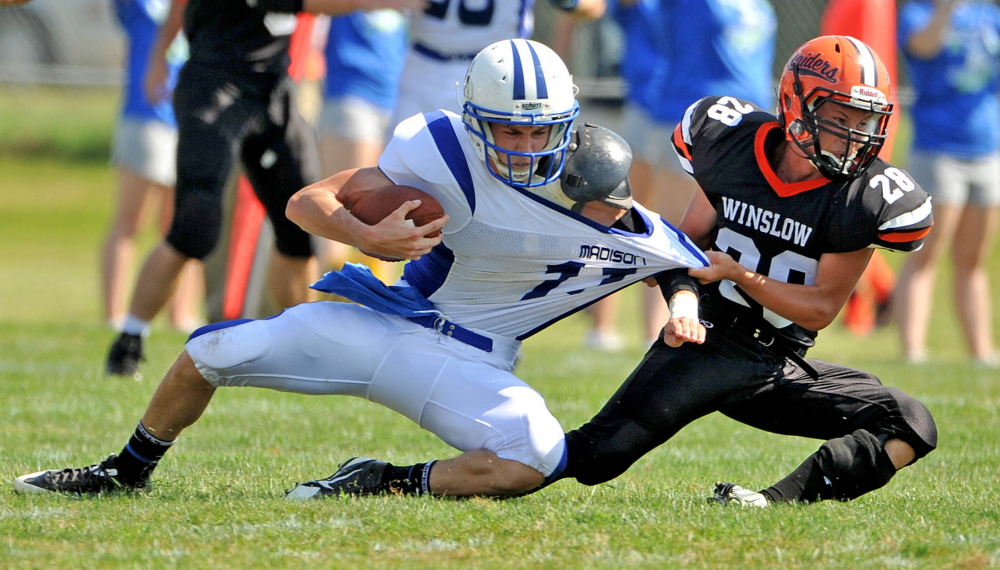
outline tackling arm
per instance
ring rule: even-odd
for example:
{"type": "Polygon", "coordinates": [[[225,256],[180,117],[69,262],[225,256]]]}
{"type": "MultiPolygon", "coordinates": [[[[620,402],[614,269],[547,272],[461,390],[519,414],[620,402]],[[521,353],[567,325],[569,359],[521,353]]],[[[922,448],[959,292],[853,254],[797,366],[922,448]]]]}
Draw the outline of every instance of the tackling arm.
{"type": "Polygon", "coordinates": [[[698,310],[699,306],[699,289],[697,281],[688,275],[686,269],[674,269],[655,275],[655,281],[660,287],[662,295],[667,302],[670,313],[669,319],[663,330],[663,338],[665,343],[674,348],[686,342],[704,343],[706,332],[704,325],[700,323],[698,310]]]}
{"type": "MultiPolygon", "coordinates": [[[[731,280],[752,298],[766,308],[810,330],[818,331],[829,325],[836,317],[853,291],[871,256],[873,249],[864,249],[853,252],[832,254],[824,254],[820,259],[813,285],[805,285],[785,283],[748,270],[723,251],[707,251],[711,264],[707,267],[688,270],[689,275],[696,278],[703,284],[726,279],[731,280]]],[[[712,233],[716,225],[716,211],[703,191],[699,189],[695,194],[679,226],[680,230],[686,234],[700,247],[707,249],[711,244],[712,233]]]]}
{"type": "Polygon", "coordinates": [[[286,216],[305,230],[315,235],[347,244],[367,252],[393,259],[415,259],[427,253],[441,241],[441,236],[430,238],[423,236],[443,228],[448,219],[446,215],[417,229],[405,219],[406,214],[417,207],[419,202],[409,201],[376,225],[372,226],[363,223],[348,212],[344,205],[351,194],[394,184],[377,166],[344,171],[324,180],[304,188],[291,197],[286,208],[286,216]]]}
{"type": "Polygon", "coordinates": [[[823,329],[834,320],[854,289],[870,258],[874,249],[863,249],[849,253],[825,254],[820,259],[814,284],[806,285],[785,283],[748,270],[727,254],[719,251],[707,251],[711,264],[708,268],[689,269],[689,275],[698,278],[702,284],[727,279],[732,281],[749,296],[768,309],[808,329],[816,331],[823,329]]]}

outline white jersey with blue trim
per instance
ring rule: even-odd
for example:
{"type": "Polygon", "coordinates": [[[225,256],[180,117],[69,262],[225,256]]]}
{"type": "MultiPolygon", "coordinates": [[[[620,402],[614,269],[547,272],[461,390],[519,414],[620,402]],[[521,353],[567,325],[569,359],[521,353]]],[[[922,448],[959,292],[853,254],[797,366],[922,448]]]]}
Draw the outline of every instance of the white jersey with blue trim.
{"type": "Polygon", "coordinates": [[[432,0],[423,12],[415,13],[411,18],[409,30],[411,42],[429,49],[436,53],[452,57],[464,55],[469,59],[485,47],[497,41],[513,38],[529,38],[534,28],[533,11],[534,0],[432,0]]]}
{"type": "Polygon", "coordinates": [[[444,316],[465,327],[521,340],[609,294],[667,269],[707,266],[705,255],[688,238],[638,203],[634,207],[644,220],[643,233],[633,233],[600,225],[532,193],[510,187],[492,176],[474,146],[459,116],[449,112],[439,111],[414,116],[400,124],[380,159],[379,168],[396,184],[419,187],[438,199],[449,217],[441,243],[432,252],[406,265],[403,280],[420,291],[444,316]]]}

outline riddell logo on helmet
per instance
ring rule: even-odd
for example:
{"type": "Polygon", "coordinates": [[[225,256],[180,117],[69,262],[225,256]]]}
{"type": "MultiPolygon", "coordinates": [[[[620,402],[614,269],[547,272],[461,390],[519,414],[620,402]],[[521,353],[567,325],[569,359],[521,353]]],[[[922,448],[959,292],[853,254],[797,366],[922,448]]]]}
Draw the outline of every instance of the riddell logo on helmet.
{"type": "Polygon", "coordinates": [[[871,101],[878,103],[884,103],[886,100],[885,94],[881,91],[872,87],[860,86],[853,86],[851,90],[851,97],[864,100],[871,101]]]}
{"type": "Polygon", "coordinates": [[[816,76],[824,79],[832,83],[836,83],[839,72],[839,67],[833,67],[830,62],[823,58],[821,53],[809,52],[808,54],[802,55],[797,55],[792,59],[790,67],[797,67],[800,74],[816,76]]]}

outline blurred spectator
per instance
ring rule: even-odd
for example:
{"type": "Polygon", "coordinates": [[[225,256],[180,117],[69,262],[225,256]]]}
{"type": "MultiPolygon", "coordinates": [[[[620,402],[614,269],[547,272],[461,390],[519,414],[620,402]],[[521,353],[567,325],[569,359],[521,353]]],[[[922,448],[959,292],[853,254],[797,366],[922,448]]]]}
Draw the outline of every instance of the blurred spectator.
{"type": "MultiPolygon", "coordinates": [[[[431,3],[421,12],[411,12],[409,27],[409,48],[406,53],[399,88],[398,104],[390,123],[393,127],[402,120],[419,113],[441,109],[461,113],[459,86],[463,84],[469,63],[480,50],[497,41],[513,38],[530,38],[534,28],[533,0],[490,0],[482,2],[470,2],[466,0],[440,0],[431,3]]],[[[606,7],[605,0],[549,0],[552,5],[576,18],[587,19],[598,18],[603,15],[606,7]]]]}
{"type": "MultiPolygon", "coordinates": [[[[768,110],[775,106],[772,71],[777,25],[774,11],[768,0],[625,0],[611,10],[621,24],[626,39],[621,73],[627,84],[625,119],[621,134],[631,146],[634,156],[630,179],[636,200],[650,207],[671,224],[678,224],[698,184],[682,168],[671,143],[673,129],[691,104],[703,97],[723,94],[748,100],[768,110]]],[[[610,323],[614,316],[613,299],[609,298],[593,306],[594,328],[587,338],[592,347],[614,346],[617,334],[610,323]]],[[[645,288],[644,295],[645,336],[651,344],[669,318],[667,308],[657,288],[645,288]]]]}
{"type": "MultiPolygon", "coordinates": [[[[821,22],[821,35],[846,35],[854,37],[869,45],[880,57],[885,65],[891,83],[897,86],[896,0],[830,0],[823,11],[821,22]]],[[[896,281],[894,273],[881,252],[876,250],[857,285],[844,308],[843,321],[848,330],[858,335],[868,334],[877,326],[887,324],[890,316],[890,300],[896,281]]],[[[893,89],[890,94],[890,101],[897,110],[890,118],[886,140],[880,152],[880,157],[887,162],[891,160],[900,114],[898,110],[897,90],[893,89]]]]}
{"type": "Polygon", "coordinates": [[[917,363],[927,359],[927,338],[937,265],[945,248],[950,242],[953,267],[953,293],[956,312],[971,356],[978,364],[1000,365],[993,345],[991,295],[986,268],[1000,210],[1000,50],[1000,7],[989,1],[919,0],[906,3],[899,12],[899,39],[916,97],[910,112],[915,130],[908,171],[933,198],[936,223],[922,250],[908,256],[901,273],[894,302],[905,359],[917,363]]]}
{"type": "MultiPolygon", "coordinates": [[[[323,104],[318,123],[323,176],[354,168],[375,166],[384,146],[392,110],[396,107],[399,78],[407,45],[406,20],[400,12],[391,9],[369,12],[358,12],[331,18],[325,50],[326,74],[323,92],[323,104]]],[[[343,243],[318,239],[320,263],[328,269],[337,269],[347,260],[368,264],[383,281],[394,281],[401,264],[388,263],[363,255],[343,243]]]]}
{"type": "Polygon", "coordinates": [[[105,367],[107,374],[133,376],[143,358],[143,338],[176,287],[182,268],[189,259],[203,259],[216,248],[221,232],[223,191],[237,160],[266,210],[274,233],[275,254],[270,259],[267,283],[278,307],[289,307],[315,298],[308,285],[319,275],[310,235],[284,215],[290,196],[319,177],[319,161],[315,138],[297,109],[297,89],[288,74],[290,37],[296,26],[296,12],[342,14],[361,9],[423,9],[423,0],[303,0],[174,0],[151,55],[145,87],[153,92],[166,75],[166,52],[182,25],[190,46],[190,57],[179,74],[173,101],[179,129],[175,213],[168,236],[157,245],[142,266],[123,328],[109,350],[105,367]]]}
{"type": "MultiPolygon", "coordinates": [[[[150,102],[143,93],[143,83],[150,52],[155,41],[158,27],[167,16],[169,0],[112,0],[114,11],[126,35],[127,52],[121,110],[114,138],[111,162],[117,171],[118,195],[113,222],[103,247],[102,264],[102,296],[105,320],[114,328],[120,328],[126,316],[127,291],[132,275],[136,235],[150,206],[158,208],[158,225],[162,233],[167,233],[173,213],[176,164],[177,126],[169,97],[150,102]]],[[[170,323],[175,329],[191,331],[201,323],[200,309],[203,286],[200,263],[193,260],[187,264],[169,308],[170,323]]],[[[177,38],[167,53],[167,77],[162,89],[167,95],[172,91],[178,71],[187,57],[187,46],[182,36],[177,38]]]]}

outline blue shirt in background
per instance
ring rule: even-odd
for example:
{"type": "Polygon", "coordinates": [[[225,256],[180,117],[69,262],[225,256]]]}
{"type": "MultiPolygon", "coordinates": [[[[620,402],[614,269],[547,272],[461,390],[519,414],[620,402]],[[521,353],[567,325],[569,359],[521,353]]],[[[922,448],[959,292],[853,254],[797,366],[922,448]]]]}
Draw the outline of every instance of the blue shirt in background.
{"type": "Polygon", "coordinates": [[[732,96],[750,101],[765,109],[774,109],[774,82],[772,74],[777,22],[773,7],[765,0],[658,0],[659,6],[653,27],[656,50],[665,58],[666,65],[658,67],[650,81],[645,99],[649,105],[648,111],[655,120],[672,124],[679,122],[688,106],[705,96],[732,96]]]}
{"type": "Polygon", "coordinates": [[[400,13],[392,10],[380,10],[371,12],[356,12],[332,18],[325,51],[326,63],[325,99],[348,96],[358,96],[386,110],[392,110],[396,104],[399,79],[407,46],[405,19],[400,13]]]}
{"type": "MultiPolygon", "coordinates": [[[[177,126],[170,98],[152,104],[146,99],[143,89],[144,80],[150,53],[155,43],[159,26],[166,17],[170,6],[170,0],[112,0],[114,11],[127,37],[127,49],[122,108],[121,113],[124,118],[143,120],[156,120],[172,126],[177,126]]],[[[183,38],[179,37],[168,51],[168,88],[172,93],[179,70],[187,58],[187,48],[183,38]]]]}
{"type": "Polygon", "coordinates": [[[619,66],[619,71],[626,87],[625,100],[643,109],[649,109],[651,105],[649,85],[666,63],[665,57],[656,50],[656,37],[663,31],[657,29],[660,0],[637,0],[634,4],[624,5],[616,0],[609,0],[607,10],[619,26],[623,37],[623,54],[619,66]]]}
{"type": "Polygon", "coordinates": [[[933,2],[922,0],[906,4],[899,13],[898,37],[916,96],[910,112],[914,125],[913,148],[967,158],[976,158],[997,151],[1000,146],[1000,78],[1000,7],[990,2],[982,1],[960,3],[953,8],[941,51],[931,59],[918,59],[905,49],[912,34],[926,27],[933,13],[933,2]]]}

